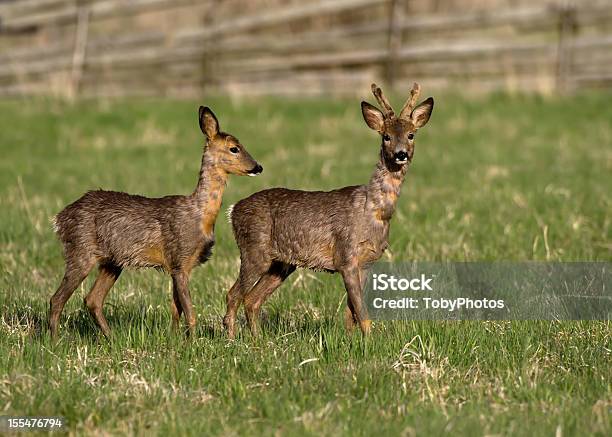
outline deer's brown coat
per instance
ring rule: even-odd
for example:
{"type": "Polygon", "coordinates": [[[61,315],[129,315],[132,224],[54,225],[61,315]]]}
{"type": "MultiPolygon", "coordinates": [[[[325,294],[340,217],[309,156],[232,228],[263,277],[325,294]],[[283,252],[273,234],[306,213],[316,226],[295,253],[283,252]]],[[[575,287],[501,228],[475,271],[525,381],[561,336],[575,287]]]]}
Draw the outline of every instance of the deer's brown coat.
{"type": "Polygon", "coordinates": [[[200,127],[207,139],[203,154],[197,187],[191,195],[173,195],[160,198],[151,198],[119,192],[100,190],[90,191],[60,212],[55,219],[55,228],[63,247],[66,267],[62,282],[50,301],[49,327],[53,336],[57,336],[58,320],[66,302],[95,265],[99,264],[99,274],[91,291],[85,298],[85,304],[106,336],[110,331],[102,310],[105,297],[124,268],[154,267],[170,273],[173,280],[172,316],[174,325],[178,326],[180,317],[184,312],[189,332],[194,331],[195,321],[188,284],[192,269],[209,258],[214,244],[214,224],[221,206],[222,197],[229,174],[258,174],[262,169],[235,137],[220,131],[217,119],[209,108],[200,107],[199,114],[200,127]]]}
{"type": "Polygon", "coordinates": [[[365,334],[369,331],[370,324],[363,306],[361,296],[366,270],[369,265],[380,258],[388,245],[389,226],[406,172],[414,151],[414,133],[428,122],[433,106],[433,99],[429,98],[414,108],[420,87],[415,83],[411,96],[397,118],[379,88],[373,85],[373,93],[383,108],[383,112],[363,101],[362,112],[367,125],[381,134],[382,139],[379,158],[375,171],[367,184],[347,187],[331,191],[303,191],[277,188],[260,191],[237,203],[230,214],[236,241],[239,247],[241,263],[239,277],[227,295],[227,311],[224,321],[229,336],[233,337],[237,309],[243,302],[251,331],[256,335],[258,328],[257,323],[260,307],[268,296],[298,267],[341,273],[348,294],[346,315],[348,327],[358,323],[365,334]]]}

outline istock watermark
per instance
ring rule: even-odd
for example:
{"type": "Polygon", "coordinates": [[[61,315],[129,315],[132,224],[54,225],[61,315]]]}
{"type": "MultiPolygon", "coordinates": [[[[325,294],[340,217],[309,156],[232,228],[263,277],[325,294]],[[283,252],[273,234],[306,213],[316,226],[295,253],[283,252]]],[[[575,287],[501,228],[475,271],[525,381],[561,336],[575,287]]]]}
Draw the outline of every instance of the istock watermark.
{"type": "Polygon", "coordinates": [[[364,299],[370,318],[377,320],[408,319],[479,320],[612,320],[612,263],[602,262],[473,262],[447,263],[415,262],[411,263],[377,263],[368,274],[364,294],[364,299]]]}

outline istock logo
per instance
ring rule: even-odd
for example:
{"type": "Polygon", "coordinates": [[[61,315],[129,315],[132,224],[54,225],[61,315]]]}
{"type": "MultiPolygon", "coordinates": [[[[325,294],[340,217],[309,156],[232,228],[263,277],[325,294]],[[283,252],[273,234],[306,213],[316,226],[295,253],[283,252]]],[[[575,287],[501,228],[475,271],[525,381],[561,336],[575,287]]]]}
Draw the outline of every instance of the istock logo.
{"type": "Polygon", "coordinates": [[[429,284],[433,281],[434,275],[428,277],[424,274],[421,274],[420,277],[414,278],[397,278],[393,275],[389,275],[382,273],[384,274],[373,274],[373,291],[405,291],[409,290],[416,291],[434,291],[429,284]]]}
{"type": "Polygon", "coordinates": [[[369,317],[375,320],[612,320],[612,262],[420,262],[412,261],[404,263],[375,263],[368,275],[363,292],[364,300],[369,317]]]}

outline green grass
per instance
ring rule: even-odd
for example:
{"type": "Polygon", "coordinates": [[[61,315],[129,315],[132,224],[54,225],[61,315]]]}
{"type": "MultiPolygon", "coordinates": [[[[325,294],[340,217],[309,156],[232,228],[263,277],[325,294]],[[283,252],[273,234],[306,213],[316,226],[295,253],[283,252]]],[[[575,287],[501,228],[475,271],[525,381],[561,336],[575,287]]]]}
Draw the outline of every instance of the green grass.
{"type": "MultiPolygon", "coordinates": [[[[612,358],[611,323],[603,322],[378,322],[368,340],[345,334],[342,321],[344,293],[339,276],[303,271],[292,276],[266,304],[262,338],[252,339],[243,326],[237,341],[227,341],[221,328],[225,294],[237,274],[240,259],[228,224],[221,218],[216,227],[217,244],[212,259],[192,274],[191,293],[198,316],[198,336],[189,343],[170,332],[170,279],[157,271],[126,271],[111,292],[104,309],[114,334],[111,342],[102,339],[81,303],[94,278],[90,277],[76,292],[63,313],[60,342],[53,344],[43,330],[48,300],[61,280],[63,265],[60,244],[52,233],[49,218],[88,189],[100,187],[154,196],[191,192],[196,182],[202,142],[196,119],[198,103],[159,100],[85,101],[73,105],[53,100],[0,101],[0,415],[63,415],[71,432],[215,434],[285,434],[524,435],[609,435],[612,431],[612,358]]],[[[497,95],[470,99],[440,94],[430,124],[418,134],[415,161],[408,175],[391,228],[390,249],[384,260],[612,260],[611,214],[612,134],[611,96],[591,94],[564,99],[497,95]]],[[[234,102],[216,97],[207,101],[219,116],[222,128],[236,135],[265,169],[261,178],[231,178],[225,197],[225,206],[270,185],[323,190],[367,181],[376,162],[379,140],[363,123],[357,100],[263,100],[234,102]]]]}

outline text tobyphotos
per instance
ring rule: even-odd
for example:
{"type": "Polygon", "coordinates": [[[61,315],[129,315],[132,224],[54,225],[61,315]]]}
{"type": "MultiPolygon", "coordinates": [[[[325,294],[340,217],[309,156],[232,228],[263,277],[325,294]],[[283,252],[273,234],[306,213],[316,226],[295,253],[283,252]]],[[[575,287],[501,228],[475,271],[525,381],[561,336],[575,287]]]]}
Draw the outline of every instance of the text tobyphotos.
{"type": "Polygon", "coordinates": [[[503,300],[485,299],[474,299],[462,297],[456,298],[439,298],[425,297],[415,298],[407,297],[395,299],[388,299],[377,297],[372,300],[373,309],[392,309],[390,310],[404,309],[409,310],[421,308],[439,310],[446,310],[450,312],[457,310],[484,309],[505,309],[505,303],[503,300]]]}

